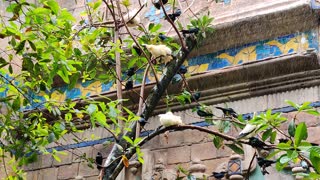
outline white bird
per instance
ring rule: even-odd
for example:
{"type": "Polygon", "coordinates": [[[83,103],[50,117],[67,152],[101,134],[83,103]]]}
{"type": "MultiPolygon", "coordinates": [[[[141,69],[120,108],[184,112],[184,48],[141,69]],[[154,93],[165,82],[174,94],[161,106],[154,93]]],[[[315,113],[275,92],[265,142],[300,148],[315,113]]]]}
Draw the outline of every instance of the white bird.
{"type": "Polygon", "coordinates": [[[158,115],[160,118],[160,124],[166,127],[172,126],[175,125],[181,125],[183,124],[180,116],[177,116],[173,114],[173,113],[169,111],[170,112],[168,112],[164,114],[160,114],[158,115]]]}
{"type": "Polygon", "coordinates": [[[159,44],[161,45],[153,45],[143,44],[152,55],[152,58],[156,58],[160,57],[164,60],[164,64],[166,64],[172,60],[172,50],[168,47],[165,45],[159,44]]]}
{"type": "Polygon", "coordinates": [[[132,10],[134,11],[131,11],[128,13],[124,15],[124,20],[128,27],[132,27],[139,26],[140,22],[141,22],[139,17],[138,16],[140,15],[138,15],[136,10],[132,10]]]}
{"type": "Polygon", "coordinates": [[[239,137],[238,135],[237,139],[246,138],[246,139],[252,137],[256,135],[256,131],[258,130],[260,126],[256,125],[253,125],[248,123],[247,125],[246,123],[246,125],[239,134],[239,137]]]}

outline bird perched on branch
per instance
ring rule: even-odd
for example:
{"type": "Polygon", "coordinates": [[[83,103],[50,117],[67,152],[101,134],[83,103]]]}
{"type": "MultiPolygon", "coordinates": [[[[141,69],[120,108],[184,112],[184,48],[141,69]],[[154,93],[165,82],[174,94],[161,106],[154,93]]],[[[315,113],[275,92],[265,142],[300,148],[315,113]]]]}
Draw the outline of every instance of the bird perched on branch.
{"type": "Polygon", "coordinates": [[[122,17],[124,17],[124,21],[127,25],[128,27],[132,27],[139,26],[140,22],[141,22],[139,16],[138,18],[137,10],[132,10],[134,11],[128,11],[130,12],[126,14],[122,17]]]}
{"type": "Polygon", "coordinates": [[[164,64],[166,64],[172,60],[172,50],[168,47],[165,45],[159,44],[161,45],[153,45],[143,44],[142,46],[146,47],[149,52],[151,53],[153,59],[154,58],[161,58],[164,62],[164,64]]]}
{"type": "Polygon", "coordinates": [[[254,125],[247,123],[246,125],[239,134],[238,138],[237,139],[249,138],[254,136],[256,135],[256,131],[258,130],[260,126],[254,125]]]}
{"type": "Polygon", "coordinates": [[[181,65],[178,71],[179,74],[186,74],[188,71],[187,67],[183,65],[181,65]]]}
{"type": "Polygon", "coordinates": [[[183,30],[179,31],[182,32],[183,36],[186,36],[188,34],[198,34],[199,30],[199,28],[191,28],[187,30],[183,30]]]}
{"type": "Polygon", "coordinates": [[[270,173],[267,171],[266,172],[266,168],[270,166],[275,163],[277,162],[273,160],[268,160],[261,157],[257,157],[258,162],[259,166],[263,169],[262,170],[263,175],[268,174],[270,173]]]}
{"type": "Polygon", "coordinates": [[[133,76],[135,73],[135,69],[132,67],[130,68],[126,71],[126,75],[129,77],[133,76]]]}
{"type": "Polygon", "coordinates": [[[152,2],[156,9],[160,9],[161,7],[160,1],[162,1],[163,6],[164,5],[169,1],[167,0],[155,0],[157,1],[152,1],[152,2]]]}
{"type": "Polygon", "coordinates": [[[161,33],[158,35],[158,36],[161,41],[163,41],[167,39],[168,37],[161,33]]]}
{"type": "Polygon", "coordinates": [[[213,113],[212,113],[211,109],[207,108],[209,107],[203,106],[197,106],[196,109],[197,114],[201,117],[213,117],[213,113]]]}
{"type": "Polygon", "coordinates": [[[234,111],[235,110],[231,108],[227,108],[219,107],[218,106],[214,108],[216,108],[222,110],[223,114],[226,116],[231,116],[235,118],[239,117],[238,116],[238,114],[234,111]]]}
{"type": "Polygon", "coordinates": [[[218,180],[222,179],[224,176],[225,178],[225,176],[227,172],[226,171],[222,171],[220,172],[212,172],[212,176],[210,177],[213,177],[217,179],[218,180]]]}
{"type": "Polygon", "coordinates": [[[136,45],[133,45],[132,47],[136,53],[136,54],[140,56],[142,54],[142,50],[136,45]]]}
{"type": "Polygon", "coordinates": [[[181,125],[183,124],[180,116],[177,116],[172,113],[173,112],[168,111],[168,112],[164,114],[160,114],[158,115],[160,118],[160,124],[166,127],[172,126],[175,125],[181,125]]]}
{"type": "MultiPolygon", "coordinates": [[[[179,17],[181,14],[182,13],[180,9],[177,9],[174,13],[170,14],[168,14],[168,16],[171,20],[173,23],[175,21],[177,17],[179,17]]],[[[167,18],[168,17],[164,18],[167,19],[167,18]]]]}
{"type": "Polygon", "coordinates": [[[264,149],[268,148],[268,145],[259,139],[255,137],[250,137],[249,140],[249,145],[253,147],[254,148],[264,149]]]}
{"type": "Polygon", "coordinates": [[[144,119],[146,118],[140,117],[140,120],[139,118],[138,122],[142,128],[143,127],[147,124],[147,121],[144,119]]]}
{"type": "Polygon", "coordinates": [[[129,90],[133,88],[133,81],[132,80],[128,80],[125,85],[125,90],[129,90]]]}
{"type": "Polygon", "coordinates": [[[97,169],[100,171],[102,169],[103,157],[101,153],[99,151],[96,156],[95,162],[97,166],[97,169]]]}

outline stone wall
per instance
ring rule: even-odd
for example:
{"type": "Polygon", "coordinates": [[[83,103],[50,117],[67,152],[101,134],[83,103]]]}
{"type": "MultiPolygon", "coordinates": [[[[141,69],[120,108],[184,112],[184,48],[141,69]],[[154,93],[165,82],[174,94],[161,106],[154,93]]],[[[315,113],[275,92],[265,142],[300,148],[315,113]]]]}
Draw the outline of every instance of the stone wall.
{"type": "MultiPolygon", "coordinates": [[[[209,38],[200,49],[193,53],[194,59],[204,54],[216,53],[221,50],[225,52],[231,51],[249,43],[256,43],[261,40],[275,39],[293,33],[299,36],[301,43],[301,35],[306,31],[311,31],[317,33],[314,37],[318,43],[317,17],[310,8],[309,1],[287,0],[250,1],[246,0],[231,0],[231,3],[220,3],[216,5],[213,1],[207,4],[207,0],[203,0],[196,3],[192,8],[198,14],[210,8],[215,19],[217,34],[209,38]],[[303,20],[308,17],[308,21],[303,20]],[[214,44],[211,42],[220,42],[214,44]]],[[[68,134],[58,142],[47,148],[55,148],[67,155],[61,155],[61,162],[54,161],[52,157],[43,155],[34,163],[25,168],[28,180],[63,179],[97,179],[98,169],[88,167],[87,163],[82,161],[77,158],[85,153],[87,157],[94,158],[99,151],[106,157],[110,149],[110,145],[105,144],[111,136],[103,127],[87,130],[82,133],[68,134]],[[74,142],[75,136],[82,138],[83,142],[74,142]]],[[[207,134],[192,130],[178,132],[169,132],[165,138],[163,134],[155,138],[143,147],[146,162],[142,169],[142,175],[148,179],[154,166],[160,158],[167,169],[174,169],[179,165],[185,168],[189,167],[192,160],[199,159],[207,168],[206,173],[211,174],[217,167],[226,162],[232,153],[227,147],[217,150],[213,145],[211,138],[207,134]]],[[[294,112],[289,112],[284,100],[289,99],[297,103],[302,103],[310,100],[316,108],[320,106],[319,83],[317,84],[298,87],[291,91],[272,92],[272,87],[260,94],[249,94],[245,98],[228,100],[227,96],[217,104],[212,102],[210,107],[216,115],[221,116],[221,112],[214,109],[214,105],[225,106],[224,102],[241,114],[246,114],[265,110],[269,108],[284,112],[286,116],[291,117],[294,112]]],[[[320,139],[317,135],[319,118],[304,114],[300,114],[298,118],[306,121],[309,128],[309,140],[316,143],[320,143],[320,139]]],[[[188,107],[184,107],[174,113],[180,115],[186,124],[196,123],[202,127],[203,121],[188,107]]],[[[79,18],[80,11],[84,10],[83,1],[67,1],[59,0],[60,4],[69,9],[79,18]]],[[[159,18],[164,15],[151,9],[143,14],[146,20],[154,16],[153,21],[164,22],[159,18]]],[[[154,116],[150,119],[151,123],[144,127],[148,130],[153,130],[159,126],[158,117],[154,116]]],[[[120,175],[119,179],[129,180],[130,173],[128,169],[120,175]]],[[[283,178],[282,174],[274,174],[272,178],[277,179],[283,178]]],[[[212,69],[199,68],[198,74],[212,69]]],[[[0,167],[0,178],[4,177],[4,170],[0,167]]],[[[237,135],[237,130],[231,130],[230,135],[237,135]]],[[[4,4],[0,4],[3,13],[4,4]]],[[[7,42],[1,41],[2,46],[7,42]]],[[[286,46],[286,42],[281,45],[286,46]]],[[[278,58],[272,56],[271,59],[278,58]]],[[[205,85],[205,81],[200,83],[205,85]]]]}

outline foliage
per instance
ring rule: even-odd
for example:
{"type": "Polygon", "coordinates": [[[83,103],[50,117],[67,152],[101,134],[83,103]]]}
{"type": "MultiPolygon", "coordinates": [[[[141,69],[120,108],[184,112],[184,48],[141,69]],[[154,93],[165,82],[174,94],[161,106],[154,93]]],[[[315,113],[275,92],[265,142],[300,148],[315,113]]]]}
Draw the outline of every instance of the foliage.
{"type": "MultiPolygon", "coordinates": [[[[68,133],[72,134],[80,132],[78,122],[88,128],[102,127],[112,134],[118,151],[118,156],[111,159],[120,159],[124,166],[128,166],[131,154],[136,154],[139,161],[143,164],[143,155],[140,145],[149,139],[145,138],[123,135],[126,132],[134,132],[133,126],[141,117],[123,104],[128,100],[122,99],[110,99],[99,95],[100,101],[93,97],[82,97],[76,100],[72,99],[57,99],[55,93],[61,90],[60,85],[70,90],[76,87],[79,82],[98,81],[104,83],[113,83],[119,80],[125,81],[129,79],[140,83],[144,80],[143,73],[136,73],[151,66],[158,74],[168,67],[157,62],[157,59],[151,59],[151,55],[141,44],[163,44],[171,48],[174,59],[191,45],[183,38],[176,39],[172,37],[160,38],[164,33],[161,24],[150,23],[146,26],[139,24],[134,31],[127,30],[128,35],[119,37],[119,28],[127,29],[127,25],[122,22],[122,17],[115,17],[117,4],[108,4],[102,0],[85,3],[86,11],[81,13],[81,20],[75,18],[68,10],[61,8],[55,0],[40,0],[35,4],[22,0],[9,2],[6,11],[11,17],[1,16],[0,31],[0,39],[8,42],[8,46],[0,49],[0,106],[1,110],[0,119],[0,153],[3,159],[7,159],[13,170],[8,179],[20,179],[25,175],[21,167],[38,160],[38,154],[50,154],[56,161],[61,161],[63,153],[54,149],[46,149],[48,145],[55,143],[59,144],[61,138],[68,133]],[[129,78],[125,72],[130,68],[134,68],[135,74],[129,78]],[[107,17],[101,9],[104,4],[111,14],[107,17]],[[187,47],[181,48],[185,43],[187,47]],[[120,68],[120,74],[116,69],[120,68]]],[[[228,133],[233,128],[242,128],[248,123],[258,126],[257,133],[261,134],[261,139],[274,149],[269,158],[276,157],[277,161],[276,167],[280,170],[284,168],[291,162],[309,160],[315,172],[301,174],[304,176],[319,177],[320,169],[320,149],[307,141],[308,133],[306,124],[297,120],[297,115],[302,112],[318,116],[320,113],[307,102],[300,105],[287,100],[287,103],[296,109],[297,113],[293,119],[289,120],[280,113],[269,110],[256,114],[247,121],[241,117],[218,117],[213,114],[208,105],[198,103],[199,96],[195,90],[191,90],[185,80],[190,74],[183,75],[179,72],[171,82],[177,86],[183,85],[178,94],[167,94],[166,99],[168,107],[179,103],[183,105],[191,104],[198,106],[193,111],[202,111],[203,117],[208,124],[216,126],[218,130],[211,136],[213,144],[217,148],[228,147],[237,153],[244,154],[241,145],[248,142],[235,139],[233,143],[225,142],[223,134],[228,133]],[[277,137],[280,132],[289,141],[278,143],[277,137]],[[283,132],[280,127],[288,122],[288,133],[283,132]]],[[[213,19],[209,13],[200,17],[196,17],[190,20],[190,24],[185,27],[177,20],[177,24],[180,30],[196,28],[200,31],[192,35],[198,44],[214,31],[211,26],[213,19]]],[[[92,168],[95,161],[84,154],[79,157],[85,159],[92,168]]],[[[132,4],[129,0],[124,0],[120,3],[128,10],[132,4]]],[[[169,1],[170,6],[175,9],[175,1],[169,1]]],[[[188,172],[180,168],[179,171],[189,176],[188,172]]],[[[75,142],[84,141],[76,136],[75,142]]],[[[121,84],[117,91],[121,93],[121,84]]]]}

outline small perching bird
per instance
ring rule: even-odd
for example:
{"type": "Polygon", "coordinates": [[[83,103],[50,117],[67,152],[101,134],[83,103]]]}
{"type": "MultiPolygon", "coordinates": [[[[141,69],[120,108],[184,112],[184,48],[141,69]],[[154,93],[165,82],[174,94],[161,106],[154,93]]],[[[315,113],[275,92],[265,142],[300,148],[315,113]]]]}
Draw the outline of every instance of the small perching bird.
{"type": "Polygon", "coordinates": [[[141,22],[139,17],[137,16],[140,16],[136,13],[139,11],[135,10],[131,10],[133,11],[129,11],[127,14],[123,15],[125,23],[126,23],[128,27],[132,27],[139,26],[140,22],[141,22]]]}
{"type": "Polygon", "coordinates": [[[256,132],[259,128],[261,126],[255,125],[254,125],[247,123],[246,125],[239,134],[240,135],[236,138],[239,139],[243,139],[243,138],[247,139],[256,135],[257,132],[256,132]]]}
{"type": "Polygon", "coordinates": [[[160,117],[159,121],[160,119],[160,124],[166,127],[177,125],[181,125],[183,124],[180,116],[177,116],[172,113],[173,112],[168,111],[168,112],[164,114],[159,114],[158,116],[160,117]]]}
{"type": "Polygon", "coordinates": [[[223,112],[223,114],[226,116],[231,116],[235,118],[239,117],[238,116],[238,114],[233,110],[235,109],[229,108],[225,108],[217,106],[214,108],[219,109],[223,112]]]}
{"type": "Polygon", "coordinates": [[[142,46],[146,47],[149,52],[151,53],[153,59],[154,58],[158,58],[160,57],[163,61],[164,59],[164,64],[166,64],[172,60],[172,50],[168,47],[165,45],[159,44],[161,45],[143,44],[142,46]]]}
{"type": "Polygon", "coordinates": [[[101,153],[99,151],[96,156],[95,162],[97,166],[97,169],[100,171],[102,169],[103,157],[101,153]]]}

